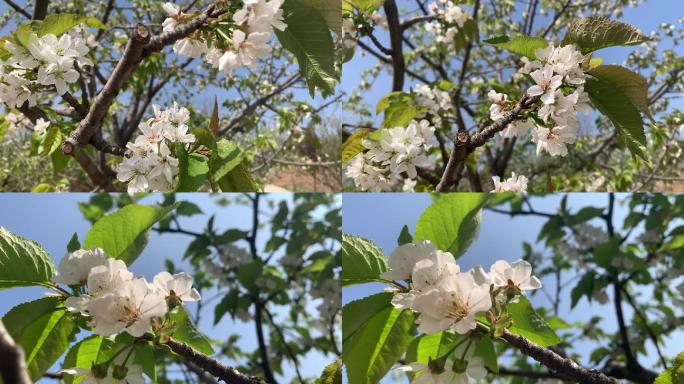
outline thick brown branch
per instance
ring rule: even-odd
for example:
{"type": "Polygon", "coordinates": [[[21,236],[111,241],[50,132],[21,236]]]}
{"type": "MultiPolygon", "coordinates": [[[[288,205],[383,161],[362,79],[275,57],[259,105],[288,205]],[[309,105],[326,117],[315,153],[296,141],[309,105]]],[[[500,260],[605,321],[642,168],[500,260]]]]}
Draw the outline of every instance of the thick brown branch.
{"type": "Polygon", "coordinates": [[[502,131],[512,122],[520,117],[523,111],[533,105],[537,100],[537,98],[525,95],[512,110],[500,119],[471,136],[466,132],[459,132],[455,138],[454,143],[454,149],[451,154],[440,181],[436,188],[436,192],[445,192],[450,190],[456,183],[463,168],[464,163],[468,155],[473,152],[476,148],[482,146],[498,132],[502,131]]]}
{"type": "Polygon", "coordinates": [[[31,381],[28,375],[24,357],[24,353],[20,346],[17,345],[7,331],[1,320],[0,323],[0,356],[3,356],[0,360],[0,373],[4,383],[30,384],[31,381]]]}
{"type": "Polygon", "coordinates": [[[71,132],[69,136],[62,145],[63,152],[68,155],[73,153],[75,148],[89,142],[90,139],[101,126],[104,119],[113,101],[138,64],[142,61],[144,47],[150,40],[150,32],[148,28],[142,24],[138,24],[134,29],[121,59],[117,64],[110,77],[100,93],[96,97],[88,113],[75,130],[71,132]]]}
{"type": "Polygon", "coordinates": [[[184,343],[170,340],[164,344],[170,347],[174,352],[203,370],[224,381],[231,384],[265,384],[262,380],[256,377],[246,375],[231,367],[227,366],[216,360],[197,351],[191,347],[184,343]]]}
{"type": "Polygon", "coordinates": [[[524,354],[530,357],[544,365],[552,371],[557,373],[565,379],[574,381],[583,384],[619,384],[618,380],[607,376],[600,371],[584,368],[572,360],[561,356],[549,349],[541,347],[520,336],[512,334],[505,329],[502,338],[510,344],[518,349],[524,354]]]}
{"type": "Polygon", "coordinates": [[[386,14],[388,27],[390,36],[392,64],[393,68],[393,91],[399,91],[403,90],[405,71],[405,63],[402,48],[402,39],[403,31],[400,24],[398,10],[395,0],[386,0],[383,6],[386,14]]]}
{"type": "Polygon", "coordinates": [[[62,149],[65,154],[70,154],[74,152],[75,147],[83,145],[89,141],[102,125],[111,104],[131,75],[144,58],[155,52],[160,51],[163,47],[189,35],[204,25],[209,17],[215,15],[213,4],[202,14],[189,23],[181,25],[172,31],[165,32],[152,38],[149,29],[140,23],[134,28],[126,48],[120,60],[101,91],[95,98],[89,111],[85,118],[80,122],[78,127],[72,132],[62,145],[62,149]]]}
{"type": "Polygon", "coordinates": [[[47,12],[49,3],[49,0],[37,0],[35,4],[33,19],[38,20],[43,20],[47,16],[47,12]]]}

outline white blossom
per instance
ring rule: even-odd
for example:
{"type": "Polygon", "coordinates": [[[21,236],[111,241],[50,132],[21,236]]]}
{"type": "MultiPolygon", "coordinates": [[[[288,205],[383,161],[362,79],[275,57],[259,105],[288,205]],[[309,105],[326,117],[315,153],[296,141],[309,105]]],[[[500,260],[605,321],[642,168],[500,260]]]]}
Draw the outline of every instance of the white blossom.
{"type": "Polygon", "coordinates": [[[541,282],[536,276],[532,276],[532,267],[529,262],[522,260],[517,260],[510,264],[502,259],[494,263],[491,268],[490,275],[493,279],[494,286],[499,287],[511,287],[522,292],[524,291],[537,289],[541,287],[541,282]]]}
{"type": "Polygon", "coordinates": [[[197,139],[194,135],[188,132],[189,128],[186,124],[189,120],[189,109],[178,106],[174,101],[173,107],[163,110],[158,106],[153,106],[155,116],[139,124],[141,133],[133,142],[129,142],[126,146],[132,153],[129,157],[124,157],[123,161],[116,167],[117,179],[128,184],[127,189],[129,193],[153,191],[169,191],[174,190],[179,170],[179,160],[171,150],[170,143],[180,143],[186,145],[194,143],[197,139]]]}
{"type": "Polygon", "coordinates": [[[162,271],[155,276],[153,280],[154,285],[167,297],[172,296],[179,298],[182,302],[195,301],[199,301],[201,297],[198,291],[192,287],[193,279],[187,273],[183,272],[172,275],[166,271],[162,271]]]}
{"type": "Polygon", "coordinates": [[[95,329],[95,333],[104,336],[109,336],[125,329],[131,336],[139,337],[151,330],[151,319],[166,314],[168,308],[165,299],[164,293],[154,286],[148,283],[142,277],[124,283],[117,287],[114,291],[93,299],[88,305],[92,318],[90,323],[95,329]]]}
{"type": "Polygon", "coordinates": [[[513,171],[511,178],[507,179],[502,182],[499,176],[492,176],[494,187],[493,192],[526,192],[527,190],[528,179],[523,175],[516,176],[516,175],[513,171]]]}
{"type": "Polygon", "coordinates": [[[475,316],[479,313],[486,311],[491,307],[491,301],[488,285],[476,285],[472,275],[468,273],[459,273],[452,277],[442,280],[438,286],[416,297],[413,301],[413,309],[420,313],[417,321],[419,331],[430,334],[445,330],[451,329],[460,334],[464,334],[475,328],[477,323],[475,316]]]}
{"type": "Polygon", "coordinates": [[[95,248],[88,250],[81,249],[70,253],[63,257],[59,264],[59,274],[53,279],[57,283],[71,285],[78,285],[86,283],[90,272],[93,267],[104,265],[106,261],[107,257],[106,253],[100,248],[95,248]]]}

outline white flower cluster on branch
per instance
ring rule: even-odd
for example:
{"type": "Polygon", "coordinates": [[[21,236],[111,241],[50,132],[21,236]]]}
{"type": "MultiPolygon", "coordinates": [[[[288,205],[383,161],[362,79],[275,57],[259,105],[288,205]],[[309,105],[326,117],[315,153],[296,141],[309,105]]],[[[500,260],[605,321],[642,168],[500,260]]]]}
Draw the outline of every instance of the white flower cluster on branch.
{"type": "MultiPolygon", "coordinates": [[[[226,37],[225,44],[218,44],[214,41],[209,41],[201,35],[201,31],[196,32],[191,36],[180,40],[175,43],[173,49],[178,54],[194,58],[204,57],[209,64],[227,74],[242,66],[255,69],[259,59],[268,57],[273,48],[268,44],[273,34],[275,29],[282,31],[287,28],[283,18],[283,12],[281,8],[284,0],[244,0],[242,8],[233,14],[232,21],[235,27],[230,38],[226,37]]],[[[163,8],[168,16],[163,23],[163,28],[165,32],[174,30],[179,24],[192,19],[192,15],[184,13],[178,5],[171,3],[164,3],[163,8]]]]}
{"type": "Polygon", "coordinates": [[[432,34],[437,42],[442,43],[449,44],[453,43],[454,38],[461,28],[463,28],[466,22],[469,18],[469,15],[453,2],[449,0],[437,0],[429,5],[429,9],[432,15],[437,16],[438,20],[426,24],[426,31],[432,34]]]}
{"type": "Polygon", "coordinates": [[[514,171],[511,178],[501,181],[499,176],[492,176],[494,187],[493,192],[527,192],[528,179],[523,175],[518,175],[517,177],[514,171]]]}
{"type": "Polygon", "coordinates": [[[68,90],[68,85],[77,82],[80,76],[78,70],[92,65],[92,61],[88,58],[89,46],[95,44],[93,37],[77,26],[59,37],[53,34],[46,34],[39,37],[36,33],[32,33],[26,47],[11,41],[6,41],[4,47],[12,55],[5,61],[0,60],[0,101],[11,107],[19,107],[27,102],[29,106],[35,106],[37,102],[37,97],[45,90],[55,89],[58,95],[64,95],[68,90]]]}
{"type": "Polygon", "coordinates": [[[476,316],[489,310],[496,300],[505,301],[526,291],[541,288],[541,283],[537,277],[531,275],[532,267],[527,261],[519,260],[511,263],[501,260],[494,263],[488,273],[480,265],[462,273],[451,253],[441,251],[428,241],[424,241],[418,244],[409,243],[401,246],[392,253],[389,260],[390,270],[380,275],[385,279],[396,281],[404,280],[409,281],[409,287],[404,290],[391,288],[394,293],[392,304],[397,308],[411,309],[419,314],[417,322],[419,331],[430,334],[450,329],[459,334],[465,334],[475,329],[477,324],[476,316]]]}
{"type": "Polygon", "coordinates": [[[196,139],[193,134],[188,133],[189,110],[183,107],[179,108],[174,101],[174,107],[162,111],[158,106],[154,105],[155,116],[147,121],[141,123],[139,127],[142,133],[132,142],[127,143],[127,149],[131,152],[130,157],[124,157],[123,162],[116,167],[117,177],[119,181],[128,183],[128,193],[152,191],[170,191],[174,189],[178,172],[179,160],[174,156],[170,147],[177,144],[186,145],[194,143],[196,139]]]}
{"type": "MultiPolygon", "coordinates": [[[[585,80],[585,75],[581,67],[586,58],[572,44],[559,47],[550,46],[535,50],[537,59],[533,61],[525,60],[525,66],[518,71],[523,74],[528,74],[535,84],[527,89],[526,94],[530,96],[539,96],[542,105],[534,117],[512,123],[500,133],[502,137],[509,138],[525,135],[528,131],[532,130],[532,141],[537,144],[537,155],[545,151],[554,156],[564,156],[568,153],[566,145],[574,143],[577,139],[579,124],[577,116],[578,112],[588,113],[590,110],[588,96],[583,87],[585,80]]],[[[500,119],[515,106],[516,102],[509,100],[507,95],[491,90],[488,95],[489,99],[492,103],[490,107],[490,119],[495,120],[500,119]]]]}
{"type": "Polygon", "coordinates": [[[89,318],[89,326],[93,327],[95,333],[104,336],[110,336],[124,330],[132,336],[139,337],[152,330],[153,319],[163,317],[181,303],[200,300],[199,292],[192,287],[192,277],[184,273],[172,275],[167,272],[161,272],[154,277],[152,284],[143,277],[135,278],[123,261],[108,257],[102,249],[95,248],[91,250],[78,250],[67,255],[59,263],[59,273],[55,278],[55,282],[65,284],[73,288],[75,294],[66,298],[65,305],[68,310],[80,313],[89,318]]]}
{"type": "Polygon", "coordinates": [[[357,186],[363,190],[378,192],[391,190],[403,182],[402,187],[404,191],[412,191],[416,185],[417,167],[427,167],[431,164],[428,158],[428,151],[438,144],[434,134],[436,128],[426,120],[417,121],[413,120],[405,127],[382,129],[378,140],[363,139],[363,145],[368,151],[357,155],[350,161],[346,171],[346,176],[352,179],[357,186]]]}

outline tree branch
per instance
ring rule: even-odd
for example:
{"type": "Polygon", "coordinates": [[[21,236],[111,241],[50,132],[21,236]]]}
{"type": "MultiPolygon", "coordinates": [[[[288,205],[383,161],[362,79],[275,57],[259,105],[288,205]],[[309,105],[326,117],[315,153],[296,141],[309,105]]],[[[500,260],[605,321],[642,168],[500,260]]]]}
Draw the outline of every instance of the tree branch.
{"type": "Polygon", "coordinates": [[[256,377],[246,375],[231,367],[227,366],[216,360],[197,351],[191,347],[184,343],[171,339],[162,344],[164,344],[170,347],[172,351],[189,361],[201,369],[226,382],[232,384],[265,384],[262,380],[256,377]]]}
{"type": "Polygon", "coordinates": [[[581,366],[572,360],[561,356],[549,349],[541,347],[520,336],[512,334],[508,330],[504,330],[502,338],[510,344],[518,349],[524,354],[539,362],[566,380],[571,380],[583,384],[619,384],[618,380],[607,376],[598,370],[588,369],[581,366]]]}
{"type": "Polygon", "coordinates": [[[219,16],[214,11],[214,6],[210,5],[205,12],[189,23],[181,25],[172,31],[163,33],[152,38],[149,29],[142,23],[133,28],[132,35],[120,60],[101,91],[95,98],[88,113],[78,126],[69,136],[62,145],[63,152],[68,155],[74,152],[75,147],[85,145],[102,125],[111,104],[131,75],[143,59],[155,52],[159,51],[165,46],[187,36],[204,25],[209,17],[219,16]]]}
{"type": "Polygon", "coordinates": [[[25,362],[24,353],[21,347],[16,344],[6,329],[1,320],[0,321],[0,356],[3,356],[0,360],[0,373],[4,383],[28,384],[32,383],[27,372],[27,368],[25,362]]]}
{"type": "Polygon", "coordinates": [[[386,14],[388,27],[390,36],[391,52],[393,71],[393,91],[401,91],[404,85],[405,63],[402,48],[402,39],[403,31],[399,21],[399,16],[397,6],[395,0],[386,0],[383,6],[386,14]]]}
{"type": "Polygon", "coordinates": [[[15,3],[11,0],[4,0],[6,4],[7,4],[17,12],[21,14],[27,18],[30,19],[32,18],[31,14],[15,3]]]}
{"type": "Polygon", "coordinates": [[[47,12],[49,3],[49,0],[37,0],[35,4],[33,19],[38,20],[43,20],[47,16],[47,12]]]}
{"type": "Polygon", "coordinates": [[[512,122],[520,117],[523,111],[533,105],[539,99],[525,95],[521,99],[515,107],[503,117],[471,136],[466,132],[459,132],[454,139],[454,143],[455,147],[451,154],[440,181],[436,188],[436,192],[445,192],[450,190],[453,185],[455,185],[462,170],[466,157],[478,147],[483,145],[497,133],[503,130],[512,122]]]}

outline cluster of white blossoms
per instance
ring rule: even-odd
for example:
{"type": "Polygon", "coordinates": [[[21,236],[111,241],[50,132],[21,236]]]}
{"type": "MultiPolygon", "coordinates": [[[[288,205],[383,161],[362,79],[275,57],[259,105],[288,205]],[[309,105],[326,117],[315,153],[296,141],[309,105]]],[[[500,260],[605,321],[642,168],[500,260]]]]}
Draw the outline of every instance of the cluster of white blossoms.
{"type": "Polygon", "coordinates": [[[32,34],[26,47],[10,40],[6,41],[4,47],[12,55],[5,61],[0,60],[0,100],[10,107],[19,107],[26,103],[30,106],[36,106],[39,94],[46,89],[55,89],[58,95],[64,95],[68,90],[68,85],[77,82],[80,76],[77,69],[92,66],[92,62],[87,56],[89,52],[89,46],[97,43],[80,28],[76,27],[58,37],[53,34],[46,34],[40,37],[36,33],[32,34]]]}
{"type": "MultiPolygon", "coordinates": [[[[567,152],[566,145],[574,143],[577,138],[579,123],[577,116],[578,112],[588,113],[590,111],[588,95],[584,90],[585,75],[581,67],[585,57],[572,45],[567,45],[560,47],[551,45],[535,50],[537,60],[531,61],[524,61],[525,65],[519,72],[530,76],[535,84],[526,91],[527,96],[539,97],[542,105],[538,112],[539,120],[545,124],[541,125],[531,119],[513,122],[500,133],[502,137],[509,138],[525,135],[528,131],[532,130],[532,141],[537,144],[537,155],[544,151],[553,156],[565,156],[567,152]]],[[[491,90],[487,96],[492,103],[490,107],[490,119],[499,120],[515,106],[516,102],[508,100],[507,95],[491,90]]]]}
{"type": "Polygon", "coordinates": [[[462,28],[470,16],[452,1],[448,0],[437,0],[429,5],[429,9],[432,15],[437,16],[438,20],[426,24],[426,31],[432,34],[437,42],[450,44],[453,43],[454,39],[460,28],[462,28]]]}
{"type": "MultiPolygon", "coordinates": [[[[359,29],[363,26],[355,24],[354,15],[346,12],[343,16],[341,30],[342,43],[346,49],[353,49],[355,48],[360,37],[359,29]]],[[[386,23],[386,19],[384,15],[378,11],[374,11],[369,14],[362,13],[355,17],[360,17],[367,23],[373,25],[383,25],[386,23]]]]}
{"type": "MultiPolygon", "coordinates": [[[[232,32],[232,36],[226,49],[221,49],[215,46],[210,46],[196,34],[178,41],[174,45],[173,49],[178,54],[194,58],[198,58],[204,55],[207,62],[227,75],[241,66],[245,66],[251,69],[255,69],[259,58],[267,58],[273,48],[269,44],[275,28],[283,32],[288,26],[284,23],[282,5],[285,0],[243,0],[243,7],[233,14],[232,20],[236,27],[232,32]]],[[[162,6],[168,16],[163,23],[164,32],[174,30],[178,25],[192,18],[192,15],[185,14],[178,5],[171,3],[166,3],[162,6]]]]}
{"type": "Polygon", "coordinates": [[[178,143],[185,145],[194,143],[196,139],[194,135],[189,133],[187,124],[190,114],[188,108],[179,108],[174,101],[174,107],[162,111],[158,106],[153,105],[155,116],[147,121],[138,125],[142,133],[132,142],[127,143],[127,149],[131,152],[129,157],[124,157],[123,162],[116,167],[117,179],[122,182],[128,183],[128,193],[153,191],[164,192],[173,190],[176,183],[179,162],[178,158],[174,157],[169,146],[178,143]]]}
{"type": "Polygon", "coordinates": [[[78,312],[89,318],[89,326],[93,327],[96,334],[104,336],[110,336],[124,330],[132,336],[139,337],[152,330],[152,320],[163,316],[181,303],[200,300],[199,292],[192,287],[192,277],[184,273],[172,275],[165,271],[158,273],[150,284],[144,277],[135,278],[123,261],[108,257],[102,249],[95,248],[90,250],[78,250],[67,255],[59,263],[59,273],[53,281],[73,287],[75,295],[67,297],[64,305],[69,311],[78,312]]]}
{"type": "Polygon", "coordinates": [[[494,186],[492,192],[526,192],[527,190],[528,179],[523,175],[515,176],[517,175],[513,172],[511,178],[507,179],[502,182],[499,176],[493,176],[492,178],[494,186]]]}
{"type": "Polygon", "coordinates": [[[378,140],[363,139],[362,145],[368,150],[357,155],[349,161],[345,175],[352,179],[357,187],[365,191],[379,192],[392,190],[403,182],[402,189],[406,191],[413,191],[416,184],[417,167],[428,167],[432,164],[428,159],[428,151],[438,144],[434,134],[436,128],[426,120],[417,121],[413,120],[405,127],[382,129],[378,140]]]}
{"type": "Polygon", "coordinates": [[[537,277],[531,275],[532,267],[527,261],[519,260],[510,264],[502,260],[495,262],[491,267],[490,272],[486,272],[480,265],[467,272],[461,272],[451,253],[441,251],[428,241],[424,241],[418,244],[409,243],[399,247],[390,255],[389,262],[390,270],[381,274],[382,278],[390,280],[411,280],[410,291],[404,292],[391,288],[395,293],[391,303],[397,308],[411,309],[419,314],[417,321],[419,331],[430,334],[450,329],[459,334],[465,334],[476,328],[477,323],[476,316],[492,308],[492,297],[489,290],[498,299],[505,301],[526,291],[541,288],[541,283],[537,277]]]}
{"type": "Polygon", "coordinates": [[[417,117],[419,119],[425,119],[429,118],[432,125],[435,126],[441,126],[442,122],[441,114],[451,109],[452,107],[452,100],[448,92],[440,89],[430,87],[424,84],[420,84],[413,88],[412,92],[415,96],[416,103],[421,107],[425,108],[425,112],[417,117]]]}

